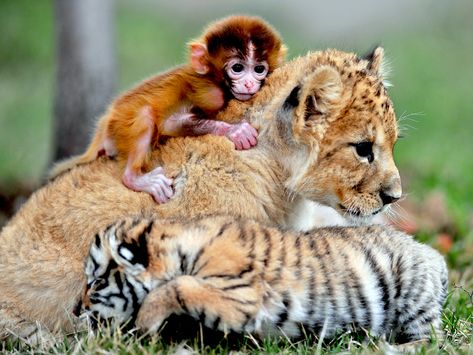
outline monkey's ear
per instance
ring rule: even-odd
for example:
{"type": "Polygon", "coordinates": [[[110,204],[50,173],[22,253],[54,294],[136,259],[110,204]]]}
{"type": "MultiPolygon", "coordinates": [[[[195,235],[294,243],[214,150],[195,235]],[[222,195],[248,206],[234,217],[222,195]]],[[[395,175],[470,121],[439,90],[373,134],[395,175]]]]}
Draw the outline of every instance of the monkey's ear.
{"type": "Polygon", "coordinates": [[[192,67],[196,73],[201,74],[207,74],[209,70],[207,63],[207,54],[208,54],[207,50],[206,45],[198,42],[189,42],[190,58],[191,67],[192,67]]]}

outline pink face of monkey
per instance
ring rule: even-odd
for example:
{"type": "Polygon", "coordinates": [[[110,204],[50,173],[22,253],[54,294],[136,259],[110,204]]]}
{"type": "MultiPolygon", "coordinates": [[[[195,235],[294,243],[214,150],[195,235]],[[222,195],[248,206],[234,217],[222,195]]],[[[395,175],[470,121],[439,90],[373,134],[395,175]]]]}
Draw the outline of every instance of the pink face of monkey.
{"type": "Polygon", "coordinates": [[[235,98],[241,101],[245,101],[251,99],[254,94],[261,88],[262,84],[268,73],[269,67],[267,61],[257,61],[255,58],[255,53],[254,46],[250,44],[248,55],[243,59],[240,57],[236,56],[227,61],[225,66],[225,70],[230,81],[230,91],[235,98]]]}

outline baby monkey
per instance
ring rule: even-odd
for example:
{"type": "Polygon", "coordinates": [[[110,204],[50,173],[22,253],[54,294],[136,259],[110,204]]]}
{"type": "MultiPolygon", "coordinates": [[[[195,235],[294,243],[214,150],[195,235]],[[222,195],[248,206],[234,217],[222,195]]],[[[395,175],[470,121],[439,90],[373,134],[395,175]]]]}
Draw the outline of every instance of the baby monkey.
{"type": "Polygon", "coordinates": [[[170,137],[208,134],[223,135],[232,140],[237,149],[248,149],[257,144],[257,131],[245,120],[235,124],[215,120],[216,113],[224,107],[231,98],[243,101],[249,100],[262,86],[266,77],[283,62],[286,50],[277,32],[268,24],[258,17],[240,16],[230,16],[210,25],[199,39],[189,43],[189,62],[165,73],[152,77],[120,96],[112,103],[103,117],[99,120],[95,135],[85,153],[60,163],[53,168],[50,176],[55,176],[76,165],[91,162],[101,155],[116,156],[127,161],[122,180],[125,186],[133,190],[146,192],[152,195],[156,202],[165,203],[173,196],[172,179],[165,176],[163,167],[157,167],[147,173],[149,152],[162,136],[170,137]]]}

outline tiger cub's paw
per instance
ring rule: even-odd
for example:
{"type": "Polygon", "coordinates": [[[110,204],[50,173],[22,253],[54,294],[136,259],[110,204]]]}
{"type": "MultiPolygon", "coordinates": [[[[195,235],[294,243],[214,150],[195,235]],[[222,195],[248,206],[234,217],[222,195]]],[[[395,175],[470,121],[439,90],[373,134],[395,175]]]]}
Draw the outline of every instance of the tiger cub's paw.
{"type": "Polygon", "coordinates": [[[152,334],[158,332],[170,315],[174,313],[179,313],[174,292],[176,288],[176,282],[172,281],[165,285],[154,289],[150,292],[144,301],[137,315],[135,324],[143,333],[152,334]]]}

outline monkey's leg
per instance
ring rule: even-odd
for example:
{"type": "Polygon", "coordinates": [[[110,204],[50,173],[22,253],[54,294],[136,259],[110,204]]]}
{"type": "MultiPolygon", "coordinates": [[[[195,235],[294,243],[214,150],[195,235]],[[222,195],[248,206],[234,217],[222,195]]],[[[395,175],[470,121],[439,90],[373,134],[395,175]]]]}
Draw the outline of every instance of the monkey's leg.
{"type": "Polygon", "coordinates": [[[151,112],[151,108],[147,106],[141,110],[137,119],[143,126],[142,132],[134,143],[134,149],[129,153],[126,168],[122,180],[125,186],[135,191],[139,191],[146,192],[152,195],[156,202],[161,203],[167,202],[174,194],[172,187],[173,180],[166,177],[162,167],[158,167],[146,174],[142,174],[141,170],[144,165],[145,159],[150,147],[153,133],[153,118],[151,112]]]}
{"type": "Polygon", "coordinates": [[[146,297],[138,313],[136,325],[144,331],[151,332],[157,331],[166,319],[172,314],[187,314],[200,321],[208,327],[224,331],[243,331],[245,326],[255,318],[258,310],[260,296],[256,290],[250,286],[239,289],[230,284],[228,289],[217,287],[210,282],[191,276],[186,275],[178,277],[164,285],[153,290],[146,297]]]}
{"type": "Polygon", "coordinates": [[[240,123],[232,124],[220,121],[209,119],[199,119],[190,113],[178,112],[166,119],[163,125],[164,129],[164,134],[172,136],[191,136],[209,134],[221,136],[225,136],[231,140],[235,145],[236,149],[241,150],[249,149],[257,144],[257,139],[258,133],[256,129],[249,124],[246,120],[242,120],[240,123]]]}

